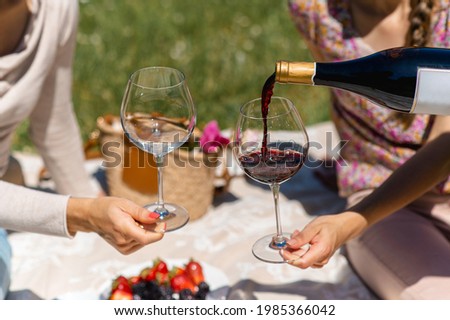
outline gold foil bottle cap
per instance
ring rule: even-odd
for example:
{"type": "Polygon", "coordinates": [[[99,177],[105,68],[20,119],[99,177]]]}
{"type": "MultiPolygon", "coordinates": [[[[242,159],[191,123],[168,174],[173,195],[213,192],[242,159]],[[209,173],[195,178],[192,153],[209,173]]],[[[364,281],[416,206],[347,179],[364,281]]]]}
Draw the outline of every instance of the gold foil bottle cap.
{"type": "Polygon", "coordinates": [[[291,62],[282,60],[276,61],[275,74],[276,72],[275,81],[281,83],[313,84],[313,77],[315,73],[315,62],[291,62]]]}

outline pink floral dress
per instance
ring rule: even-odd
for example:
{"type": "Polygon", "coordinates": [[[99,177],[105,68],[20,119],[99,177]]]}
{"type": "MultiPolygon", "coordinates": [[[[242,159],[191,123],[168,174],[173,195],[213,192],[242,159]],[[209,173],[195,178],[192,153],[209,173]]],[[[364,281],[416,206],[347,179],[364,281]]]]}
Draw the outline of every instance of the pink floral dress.
{"type": "MultiPolygon", "coordinates": [[[[348,196],[357,191],[377,187],[397,168],[409,158],[423,145],[429,134],[435,116],[402,114],[376,105],[355,94],[342,90],[332,89],[332,117],[342,140],[348,141],[341,151],[342,158],[337,167],[339,189],[342,196],[348,196]]],[[[352,27],[352,22],[349,10],[349,0],[289,0],[289,6],[291,14],[297,28],[307,41],[313,44],[325,61],[336,61],[353,59],[376,52],[363,41],[352,27]]],[[[435,47],[448,47],[450,39],[450,25],[449,18],[450,8],[433,13],[433,28],[431,44],[435,47]]],[[[443,193],[450,193],[450,184],[448,180],[440,185],[438,189],[443,193]]],[[[441,8],[449,8],[450,0],[441,0],[441,8]]]]}

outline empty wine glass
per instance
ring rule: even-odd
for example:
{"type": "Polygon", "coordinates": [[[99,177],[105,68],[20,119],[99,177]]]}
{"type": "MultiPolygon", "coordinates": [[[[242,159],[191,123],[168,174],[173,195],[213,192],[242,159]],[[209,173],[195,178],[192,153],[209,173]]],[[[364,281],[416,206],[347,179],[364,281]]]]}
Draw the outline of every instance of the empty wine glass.
{"type": "Polygon", "coordinates": [[[186,209],[173,203],[165,203],[163,199],[163,176],[164,156],[183,145],[189,138],[195,128],[196,120],[196,111],[183,73],[176,69],[165,67],[149,67],[138,70],[132,74],[127,84],[121,107],[121,122],[125,133],[131,142],[144,151],[154,156],[158,172],[158,197],[156,202],[145,206],[148,210],[160,213],[160,220],[166,222],[166,231],[172,231],[185,225],[189,219],[189,215],[186,209]]]}
{"type": "Polygon", "coordinates": [[[281,97],[272,97],[266,118],[262,116],[261,99],[259,98],[248,102],[241,107],[239,116],[234,136],[235,145],[233,151],[239,165],[249,177],[260,183],[269,185],[273,193],[276,221],[276,233],[261,238],[253,245],[252,252],[259,259],[266,262],[277,263],[285,262],[280,254],[280,250],[286,247],[286,241],[290,238],[290,234],[283,232],[280,218],[279,199],[280,184],[288,180],[298,172],[306,159],[308,147],[308,137],[300,115],[292,102],[288,99],[281,97]]]}

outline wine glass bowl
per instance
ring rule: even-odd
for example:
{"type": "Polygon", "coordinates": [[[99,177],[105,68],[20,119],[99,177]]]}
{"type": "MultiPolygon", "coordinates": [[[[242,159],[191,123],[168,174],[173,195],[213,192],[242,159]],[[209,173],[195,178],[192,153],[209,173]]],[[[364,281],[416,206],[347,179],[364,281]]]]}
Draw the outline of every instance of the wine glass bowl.
{"type": "Polygon", "coordinates": [[[163,175],[164,157],[183,145],[191,136],[196,124],[196,111],[183,73],[176,69],[165,67],[149,67],[138,70],[131,75],[128,81],[122,103],[120,113],[122,126],[126,135],[132,143],[142,150],[153,155],[158,169],[158,201],[144,206],[149,210],[160,214],[160,220],[166,222],[166,231],[172,231],[185,225],[189,219],[189,215],[186,209],[181,206],[171,203],[165,203],[163,199],[163,175]]]}
{"type": "Polygon", "coordinates": [[[292,101],[282,97],[272,97],[268,111],[267,117],[263,117],[261,110],[261,98],[255,99],[244,104],[241,108],[234,136],[235,145],[233,152],[238,164],[248,177],[260,183],[269,185],[272,191],[274,199],[277,233],[260,238],[254,245],[252,251],[257,258],[263,261],[275,263],[284,263],[279,251],[285,247],[290,234],[283,233],[281,223],[279,205],[279,193],[280,185],[294,176],[300,169],[304,163],[307,155],[309,140],[301,118],[292,101]]]}
{"type": "Polygon", "coordinates": [[[288,180],[299,171],[304,161],[303,148],[300,146],[292,142],[276,142],[267,144],[268,149],[265,159],[262,151],[250,151],[239,156],[238,161],[241,167],[248,176],[260,183],[267,184],[269,185],[275,183],[280,184],[288,180]]]}

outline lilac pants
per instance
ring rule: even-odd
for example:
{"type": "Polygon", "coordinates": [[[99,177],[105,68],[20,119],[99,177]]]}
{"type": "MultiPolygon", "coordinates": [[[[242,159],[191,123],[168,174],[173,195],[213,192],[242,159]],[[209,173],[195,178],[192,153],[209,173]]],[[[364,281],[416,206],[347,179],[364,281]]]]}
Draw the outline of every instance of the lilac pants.
{"type": "MultiPolygon", "coordinates": [[[[443,196],[430,193],[404,208],[375,224],[365,231],[360,237],[349,242],[346,246],[346,253],[351,265],[366,284],[382,299],[450,299],[450,196],[443,196]]],[[[371,192],[366,190],[357,193],[348,198],[349,207],[361,200],[371,192]]]]}

